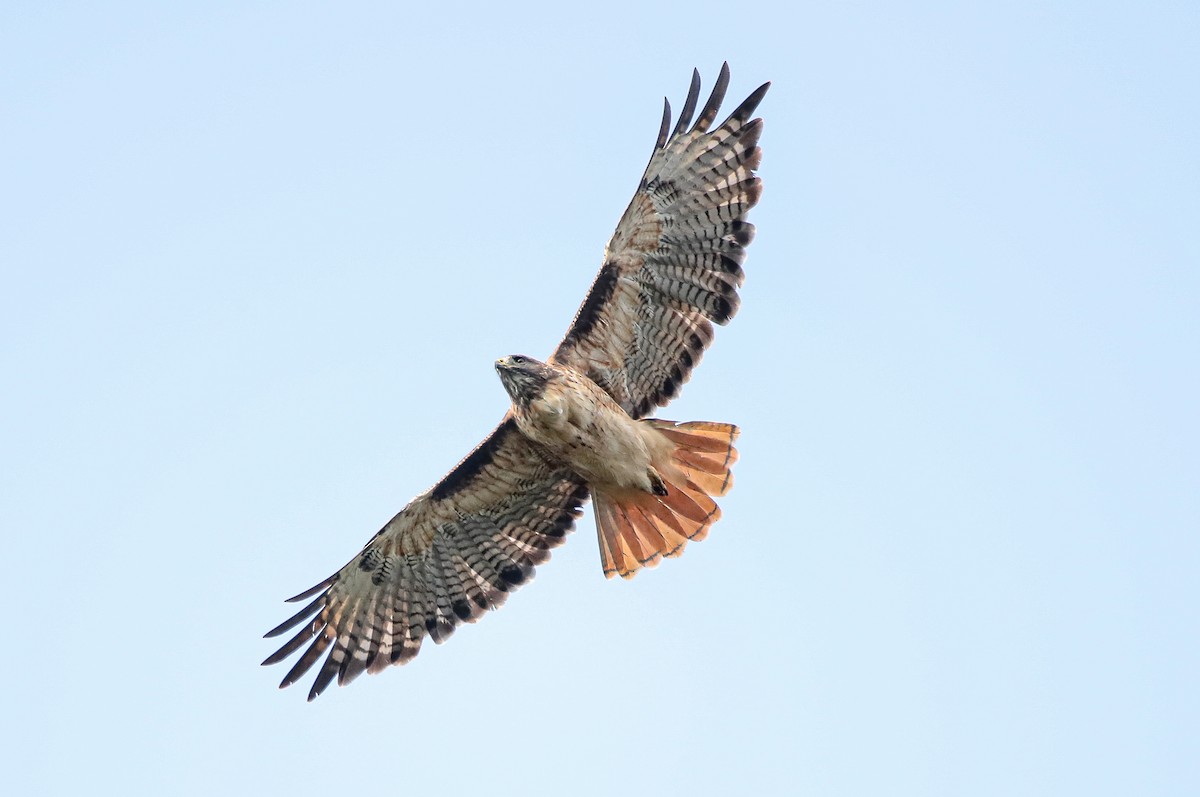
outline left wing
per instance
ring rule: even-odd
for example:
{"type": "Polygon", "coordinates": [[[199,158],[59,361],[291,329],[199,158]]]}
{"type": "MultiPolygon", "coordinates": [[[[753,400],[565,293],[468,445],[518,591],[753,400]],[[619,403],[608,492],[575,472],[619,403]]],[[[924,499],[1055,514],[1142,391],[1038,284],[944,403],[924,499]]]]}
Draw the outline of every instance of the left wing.
{"type": "Polygon", "coordinates": [[[670,106],[667,102],[655,149],[638,188],[607,246],[605,261],[566,336],[552,356],[554,362],[569,365],[596,381],[635,419],[674,399],[713,338],[712,322],[725,325],[737,312],[746,246],[753,239],[754,227],[743,219],[761,195],[761,181],[754,173],[760,163],[762,119],[749,120],[771,84],[760,86],[721,125],[710,131],[729,84],[728,64],[724,65],[710,97],[689,130],[701,83],[696,71],[680,118],[672,133],[670,106]]]}
{"type": "Polygon", "coordinates": [[[297,681],[325,656],[308,696],[310,702],[336,678],[343,686],[365,671],[377,672],[393,664],[402,664],[416,656],[426,634],[438,643],[444,642],[461,622],[475,622],[483,613],[504,603],[509,593],[532,577],[535,565],[545,562],[571,529],[589,492],[579,476],[547,462],[507,416],[488,438],[430,490],[414,499],[376,534],[350,563],[325,581],[289,600],[293,602],[316,596],[305,608],[265,635],[272,638],[300,626],[300,631],[262,664],[277,664],[308,644],[307,649],[280,683],[281,689],[297,681]]]}

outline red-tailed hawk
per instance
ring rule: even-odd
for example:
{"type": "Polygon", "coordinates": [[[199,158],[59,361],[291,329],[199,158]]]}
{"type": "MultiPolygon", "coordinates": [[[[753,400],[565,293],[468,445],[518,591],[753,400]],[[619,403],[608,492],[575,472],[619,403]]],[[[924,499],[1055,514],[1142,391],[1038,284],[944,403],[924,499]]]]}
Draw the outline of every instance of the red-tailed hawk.
{"type": "Polygon", "coordinates": [[[497,428],[433,488],[412,500],[340,571],[289,601],[313,601],[265,636],[274,637],[300,626],[298,633],[262,663],[275,664],[307,646],[280,686],[292,685],[324,657],[308,697],[311,701],[336,678],[340,685],[415,657],[426,634],[440,644],[463,622],[473,622],[502,603],[562,541],[592,495],[605,576],[632,577],[640,568],[680,554],[689,540],[701,540],[721,513],[712,498],[729,490],[737,427],[720,423],[676,423],[644,417],[675,397],[713,338],[713,323],[726,324],[738,309],[744,255],[755,228],[743,218],[759,199],[762,119],[749,119],[771,84],[760,86],[721,124],[712,129],[729,82],[727,64],[693,124],[701,84],[697,71],[674,129],[668,102],[649,165],[606,250],[604,262],[569,331],[546,363],[516,354],[495,363],[513,405],[497,428]]]}

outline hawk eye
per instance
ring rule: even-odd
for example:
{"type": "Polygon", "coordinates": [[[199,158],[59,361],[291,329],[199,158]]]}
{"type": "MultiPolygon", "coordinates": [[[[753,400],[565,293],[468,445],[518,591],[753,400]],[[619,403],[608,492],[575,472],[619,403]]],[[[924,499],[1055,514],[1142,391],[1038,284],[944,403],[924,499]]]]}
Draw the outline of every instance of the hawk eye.
{"type": "Polygon", "coordinates": [[[520,355],[512,356],[512,362],[515,364],[526,364],[526,358],[520,355]]]}

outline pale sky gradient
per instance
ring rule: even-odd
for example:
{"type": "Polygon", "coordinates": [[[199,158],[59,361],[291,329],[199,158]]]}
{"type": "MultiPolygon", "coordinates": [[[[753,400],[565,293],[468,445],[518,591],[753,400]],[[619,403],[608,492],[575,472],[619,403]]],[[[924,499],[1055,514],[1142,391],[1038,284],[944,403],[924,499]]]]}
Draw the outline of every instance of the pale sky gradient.
{"type": "Polygon", "coordinates": [[[417,794],[1192,795],[1200,793],[1200,238],[1200,7],[1193,3],[692,3],[510,5],[215,3],[4,4],[0,12],[0,451],[7,604],[2,765],[9,794],[417,794]],[[492,428],[508,401],[490,364],[505,353],[548,354],[568,325],[652,148],[664,93],[679,107],[695,65],[709,87],[724,59],[733,68],[729,108],[766,79],[763,196],[741,309],[665,418],[734,421],[743,427],[736,485],[709,540],[627,584],[602,579],[590,510],[566,545],[505,607],[409,664],[305,703],[306,686],[276,690],[286,668],[257,666],[275,646],[259,637],[290,613],[283,600],[339,568],[410,497],[430,486],[492,428]]]}

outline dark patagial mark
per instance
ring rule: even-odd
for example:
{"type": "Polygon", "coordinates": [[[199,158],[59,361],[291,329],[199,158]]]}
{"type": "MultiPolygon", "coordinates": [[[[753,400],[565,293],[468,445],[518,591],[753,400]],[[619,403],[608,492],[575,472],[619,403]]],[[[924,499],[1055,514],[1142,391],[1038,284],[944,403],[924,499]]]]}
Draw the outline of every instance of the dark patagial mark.
{"type": "Polygon", "coordinates": [[[493,461],[496,452],[505,441],[508,435],[514,432],[516,427],[515,420],[509,418],[499,425],[496,430],[466,457],[431,490],[431,497],[436,500],[445,499],[465,488],[493,461]]]}
{"type": "Polygon", "coordinates": [[[615,290],[619,276],[619,269],[614,263],[608,262],[600,270],[584,302],[559,348],[560,352],[577,343],[590,333],[599,319],[602,309],[610,299],[615,290]]]}

